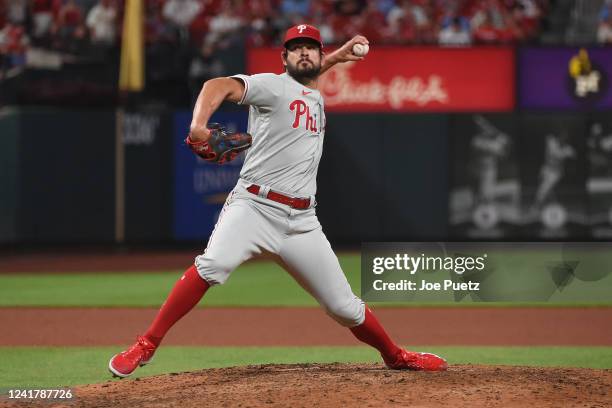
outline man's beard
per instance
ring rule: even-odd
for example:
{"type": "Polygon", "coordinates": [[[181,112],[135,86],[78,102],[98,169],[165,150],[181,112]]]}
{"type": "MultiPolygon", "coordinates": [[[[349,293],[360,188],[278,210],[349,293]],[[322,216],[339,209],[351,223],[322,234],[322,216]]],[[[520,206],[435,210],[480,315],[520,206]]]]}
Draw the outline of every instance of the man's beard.
{"type": "Polygon", "coordinates": [[[321,65],[317,66],[309,60],[310,64],[304,68],[300,68],[301,61],[294,66],[287,64],[286,68],[288,74],[292,76],[295,80],[303,84],[307,83],[315,79],[319,76],[321,69],[321,65]]]}

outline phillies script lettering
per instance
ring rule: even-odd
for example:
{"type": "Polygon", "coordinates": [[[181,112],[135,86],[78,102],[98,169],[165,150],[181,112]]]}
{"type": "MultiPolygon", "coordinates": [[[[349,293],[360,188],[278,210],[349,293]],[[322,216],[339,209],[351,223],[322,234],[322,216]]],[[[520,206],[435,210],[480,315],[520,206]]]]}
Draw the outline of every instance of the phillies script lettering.
{"type": "Polygon", "coordinates": [[[292,127],[297,129],[300,125],[303,115],[305,118],[305,128],[313,132],[317,132],[317,127],[316,118],[310,114],[310,109],[308,105],[302,100],[294,100],[290,105],[290,110],[295,113],[295,118],[292,127]]]}
{"type": "Polygon", "coordinates": [[[320,88],[325,96],[326,104],[330,106],[342,104],[376,104],[383,105],[387,104],[394,109],[400,109],[407,102],[423,106],[435,102],[444,104],[448,102],[449,98],[447,90],[443,87],[442,78],[436,75],[430,75],[426,78],[414,77],[395,76],[387,83],[383,83],[375,77],[367,82],[354,80],[351,76],[351,69],[354,63],[338,64],[334,70],[320,78],[320,88]]]}

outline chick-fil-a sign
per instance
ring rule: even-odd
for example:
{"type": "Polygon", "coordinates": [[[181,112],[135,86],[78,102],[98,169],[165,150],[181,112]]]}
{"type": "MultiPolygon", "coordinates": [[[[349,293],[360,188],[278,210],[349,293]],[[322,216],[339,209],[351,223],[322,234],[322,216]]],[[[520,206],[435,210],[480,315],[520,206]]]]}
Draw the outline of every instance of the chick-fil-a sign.
{"type": "MultiPolygon", "coordinates": [[[[510,48],[472,48],[450,49],[429,47],[423,48],[381,47],[371,46],[369,53],[363,61],[338,64],[319,78],[319,88],[325,99],[327,111],[395,112],[408,111],[513,111],[515,103],[515,76],[514,51],[510,48]]],[[[248,51],[248,72],[252,74],[266,72],[282,73],[281,50],[277,48],[256,48],[248,51]]]]}

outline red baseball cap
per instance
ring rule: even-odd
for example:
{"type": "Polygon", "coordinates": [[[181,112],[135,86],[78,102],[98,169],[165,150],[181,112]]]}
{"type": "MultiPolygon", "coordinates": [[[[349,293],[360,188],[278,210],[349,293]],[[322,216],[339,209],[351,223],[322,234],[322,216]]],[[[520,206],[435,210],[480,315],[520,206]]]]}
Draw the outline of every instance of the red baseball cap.
{"type": "Polygon", "coordinates": [[[315,27],[307,24],[301,24],[292,27],[288,29],[285,35],[283,44],[286,46],[287,42],[288,42],[294,39],[303,38],[307,38],[316,41],[322,49],[323,47],[319,30],[315,27]]]}

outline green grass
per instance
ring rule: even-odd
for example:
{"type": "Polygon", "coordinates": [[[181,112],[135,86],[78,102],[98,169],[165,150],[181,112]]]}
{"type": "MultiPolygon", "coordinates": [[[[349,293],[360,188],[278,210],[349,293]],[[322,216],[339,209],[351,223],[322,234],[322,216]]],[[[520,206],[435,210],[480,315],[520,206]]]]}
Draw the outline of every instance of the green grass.
{"type": "MultiPolygon", "coordinates": [[[[94,273],[84,270],[83,273],[57,274],[0,274],[0,307],[21,306],[84,307],[158,307],[166,297],[172,286],[181,274],[182,270],[133,273],[129,271],[121,272],[94,273]]],[[[262,261],[243,264],[234,272],[227,283],[210,289],[201,305],[208,307],[239,306],[298,307],[315,307],[316,303],[290,276],[275,263],[262,261]]],[[[378,303],[378,306],[473,306],[478,307],[503,306],[612,306],[612,273],[604,279],[596,282],[576,281],[562,291],[554,294],[548,303],[521,302],[472,302],[466,299],[460,303],[452,302],[452,294],[445,293],[439,302],[424,301],[418,297],[409,302],[378,303]],[[592,298],[586,297],[585,293],[593,294],[592,298]]],[[[359,294],[361,287],[359,254],[349,253],[338,256],[342,267],[355,293],[359,294]]],[[[542,257],[533,255],[517,257],[517,271],[542,257]]]]}
{"type": "MultiPolygon", "coordinates": [[[[124,306],[141,307],[161,305],[176,280],[181,276],[182,270],[175,271],[138,273],[127,272],[55,274],[0,274],[0,306],[62,306],[113,307],[124,306]]],[[[316,301],[312,298],[281,268],[273,262],[259,261],[244,264],[234,271],[227,283],[213,288],[208,292],[204,303],[208,306],[317,306],[316,301]]],[[[360,292],[360,259],[358,255],[342,255],[339,259],[356,294],[360,292]]]]}
{"type": "MultiPolygon", "coordinates": [[[[0,347],[0,359],[2,366],[0,373],[0,388],[27,388],[54,387],[103,382],[110,378],[107,369],[108,359],[121,347],[74,347],[70,348],[48,347],[0,347]]],[[[207,368],[273,363],[340,362],[379,362],[380,358],[374,350],[367,347],[178,347],[168,347],[160,349],[153,363],[137,371],[133,378],[172,372],[192,371],[207,368]]],[[[597,368],[612,368],[612,347],[414,347],[414,349],[431,351],[447,358],[450,364],[466,364],[549,366],[597,368]]]]}

